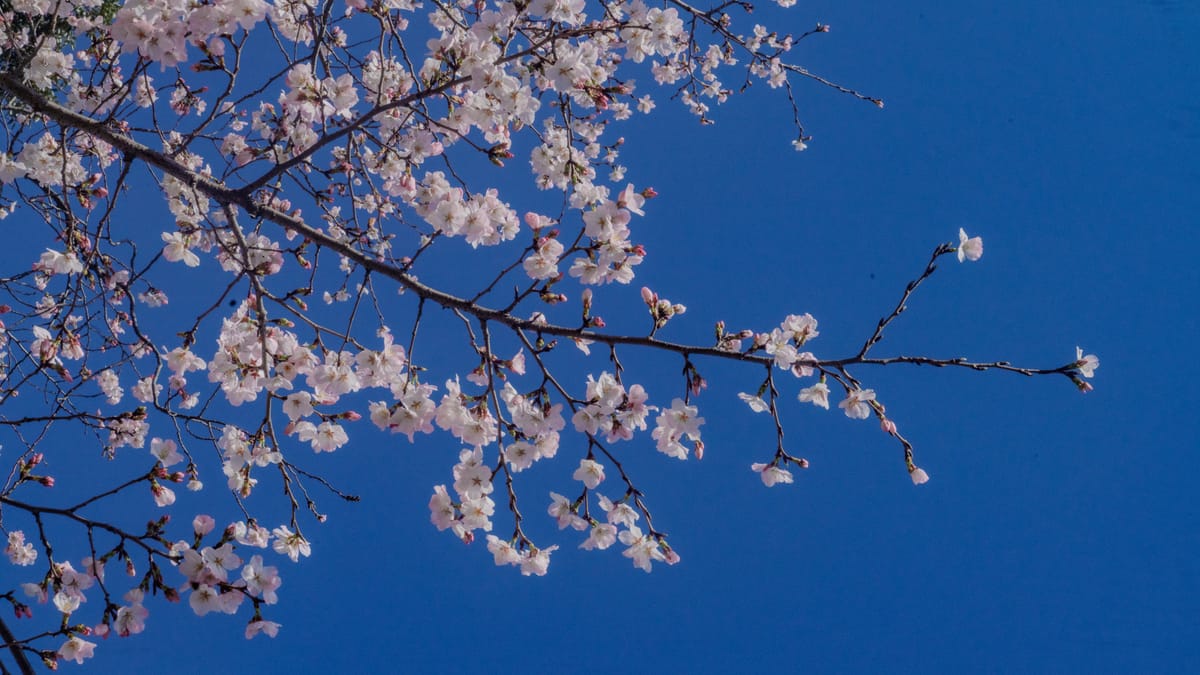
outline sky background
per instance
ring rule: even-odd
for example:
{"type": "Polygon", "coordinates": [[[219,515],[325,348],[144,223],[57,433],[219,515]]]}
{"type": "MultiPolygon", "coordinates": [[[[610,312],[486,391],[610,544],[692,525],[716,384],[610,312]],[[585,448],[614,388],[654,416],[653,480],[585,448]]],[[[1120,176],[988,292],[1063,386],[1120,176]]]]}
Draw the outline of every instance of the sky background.
{"type": "MultiPolygon", "coordinates": [[[[204,617],[156,602],[142,638],[105,641],[91,666],[96,672],[141,672],[169,663],[175,672],[292,672],[1194,672],[1200,669],[1200,521],[1197,504],[1196,367],[1200,126],[1200,9],[1191,2],[801,3],[786,13],[760,12],[796,32],[827,22],[833,32],[804,41],[792,57],[813,71],[887,101],[884,111],[810,82],[796,84],[810,149],[796,154],[786,101],[761,86],[716,110],[708,129],[663,99],[656,114],[625,126],[628,179],[659,191],[634,231],[650,252],[637,280],[690,309],[662,335],[677,341],[706,342],[714,321],[766,331],[789,313],[811,312],[820,320],[819,357],[852,355],[939,242],[955,240],[959,226],[984,237],[985,256],[972,266],[946,259],[873,353],[919,354],[1055,367],[1074,359],[1076,344],[1101,358],[1093,392],[1082,396],[1065,379],[899,367],[854,371],[885,404],[933,480],[916,489],[905,474],[899,448],[870,423],[796,403],[794,381],[783,384],[789,450],[813,463],[792,485],[766,489],[748,467],[774,451],[774,428],[733,396],[757,388],[761,370],[700,361],[710,388],[699,398],[707,450],[703,462],[677,463],[653,451],[649,440],[619,448],[683,562],[645,575],[618,552],[578,552],[575,533],[559,535],[544,512],[549,488],[570,486],[571,450],[565,443],[558,462],[536,466],[523,504],[535,540],[561,544],[544,579],[494,567],[482,541],[468,547],[428,524],[430,486],[447,481],[457,448],[439,433],[412,447],[400,437],[370,436],[321,467],[364,498],[357,506],[323,501],[331,522],[307,529],[314,555],[301,566],[278,560],[285,582],[271,618],[284,624],[278,639],[241,640],[244,617],[204,617]]],[[[681,393],[674,359],[626,351],[622,358],[660,405],[681,393]]],[[[518,166],[508,181],[530,182],[518,166]]]]}

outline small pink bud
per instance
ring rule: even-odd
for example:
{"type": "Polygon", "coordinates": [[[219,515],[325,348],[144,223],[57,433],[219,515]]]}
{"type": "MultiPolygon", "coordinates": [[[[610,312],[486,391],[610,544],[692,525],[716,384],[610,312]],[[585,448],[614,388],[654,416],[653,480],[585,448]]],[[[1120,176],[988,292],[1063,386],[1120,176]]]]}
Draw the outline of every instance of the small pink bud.
{"type": "Polygon", "coordinates": [[[881,429],[885,432],[893,436],[897,434],[897,427],[893,420],[884,417],[881,421],[881,429]]]}
{"type": "Polygon", "coordinates": [[[38,482],[43,486],[48,488],[53,487],[55,483],[55,479],[50,476],[44,476],[38,478],[38,482]]]}
{"type": "Polygon", "coordinates": [[[215,520],[210,516],[202,514],[196,516],[193,521],[193,529],[196,534],[202,536],[207,534],[213,530],[215,526],[215,520]]]}
{"type": "Polygon", "coordinates": [[[678,553],[673,550],[668,550],[665,555],[665,562],[669,565],[674,565],[680,562],[681,559],[678,553]]]}

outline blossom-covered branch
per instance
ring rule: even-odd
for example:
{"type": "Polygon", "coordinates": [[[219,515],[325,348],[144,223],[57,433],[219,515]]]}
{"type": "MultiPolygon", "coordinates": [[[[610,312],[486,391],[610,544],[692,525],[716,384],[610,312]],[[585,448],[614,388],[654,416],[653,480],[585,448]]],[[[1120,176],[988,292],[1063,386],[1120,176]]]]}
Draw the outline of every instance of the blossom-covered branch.
{"type": "Polygon", "coordinates": [[[528,493],[525,472],[555,458],[571,466],[573,482],[549,494],[548,522],[579,531],[577,547],[596,551],[616,546],[640,570],[682,559],[626,459],[644,445],[675,461],[705,456],[699,400],[709,384],[700,369],[713,360],[734,361],[764,376],[759,390],[740,396],[754,411],[769,413],[777,441],[774,455],[751,466],[767,486],[793,482],[791,470],[809,465],[787,449],[779,399],[786,394],[828,410],[833,386],[845,392],[839,406],[850,419],[877,418],[884,433],[899,442],[913,483],[929,480],[874,389],[865,386],[861,367],[906,364],[1066,376],[1085,392],[1099,360],[1080,351],[1063,365],[1037,368],[951,357],[874,354],[943,255],[978,261],[983,241],[960,230],[959,241],[942,244],[861,346],[848,339],[822,357],[811,352],[819,321],[809,314],[782,312],[779,325],[731,330],[721,321],[711,339],[686,320],[687,308],[646,287],[634,308],[615,304],[604,286],[631,284],[648,254],[634,232],[658,193],[629,181],[620,124],[673,98],[705,124],[717,106],[758,83],[779,91],[792,111],[798,151],[809,144],[792,87],[806,80],[881,106],[883,102],[789,62],[799,42],[830,32],[824,24],[795,36],[749,22],[752,4],[565,0],[418,3],[410,0],[240,0],[182,3],[171,0],[0,0],[0,217],[21,224],[35,247],[13,246],[0,273],[0,439],[13,462],[0,494],[7,558],[29,576],[2,595],[21,621],[0,631],[17,667],[89,659],[96,635],[141,633],[157,595],[186,602],[194,613],[248,614],[245,636],[276,635],[281,566],[310,556],[323,498],[356,501],[353,488],[322,477],[328,454],[382,432],[453,450],[447,479],[431,488],[430,522],[470,544],[483,532],[494,561],[530,576],[546,575],[554,550],[540,513],[546,497],[528,493]],[[620,357],[635,348],[679,359],[678,396],[660,397],[620,357]],[[645,332],[610,330],[600,310],[617,315],[648,312],[645,332]],[[204,510],[179,517],[174,485],[207,497],[204,510]],[[514,187],[519,165],[545,197],[529,197],[514,187]],[[100,465],[122,476],[104,483],[89,473],[100,465]],[[281,501],[264,496],[263,483],[279,488],[281,501]]]}

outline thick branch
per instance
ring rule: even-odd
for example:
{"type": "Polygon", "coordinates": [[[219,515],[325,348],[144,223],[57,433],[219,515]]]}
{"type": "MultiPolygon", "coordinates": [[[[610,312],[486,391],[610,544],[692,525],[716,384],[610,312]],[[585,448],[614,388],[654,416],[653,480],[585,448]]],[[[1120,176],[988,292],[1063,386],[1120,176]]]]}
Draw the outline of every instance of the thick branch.
{"type": "MultiPolygon", "coordinates": [[[[770,356],[675,343],[652,337],[604,334],[520,318],[505,311],[488,308],[471,301],[425,285],[396,266],[372,258],[351,246],[309,225],[301,219],[276,208],[257,202],[244,188],[234,189],[219,181],[193,170],[162,152],[154,150],[98,121],[50,101],[9,73],[0,73],[0,87],[23,101],[35,111],[66,127],[74,128],[104,140],[127,156],[139,159],[182,181],[220,203],[240,207],[253,217],[271,222],[348,258],[365,269],[394,281],[423,299],[432,301],[445,308],[463,311],[485,321],[495,321],[516,330],[526,330],[542,334],[589,340],[608,345],[629,345],[646,347],[687,355],[699,355],[768,365],[774,361],[770,356]]],[[[860,354],[846,358],[814,361],[808,365],[821,368],[838,368],[856,364],[885,365],[891,363],[962,367],[978,370],[999,369],[1029,375],[1065,372],[1066,366],[1052,369],[1030,369],[1014,367],[1005,362],[972,362],[962,358],[939,359],[923,357],[868,358],[860,354]]]]}
{"type": "Polygon", "coordinates": [[[21,646],[17,641],[3,620],[0,620],[0,637],[8,647],[13,656],[22,675],[34,675],[35,672],[32,665],[28,659],[21,646]]]}

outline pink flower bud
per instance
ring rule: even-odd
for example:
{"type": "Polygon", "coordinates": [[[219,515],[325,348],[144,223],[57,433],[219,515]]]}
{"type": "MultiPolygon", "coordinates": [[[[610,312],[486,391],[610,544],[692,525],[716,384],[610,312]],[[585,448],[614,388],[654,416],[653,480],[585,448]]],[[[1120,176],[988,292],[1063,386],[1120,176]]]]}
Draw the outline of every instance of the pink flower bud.
{"type": "Polygon", "coordinates": [[[204,536],[213,530],[215,526],[215,520],[210,516],[202,514],[196,516],[193,521],[193,528],[195,533],[200,536],[204,536]]]}
{"type": "Polygon", "coordinates": [[[43,486],[48,488],[53,487],[55,483],[55,479],[50,476],[44,476],[37,479],[39,483],[43,486]]]}
{"type": "Polygon", "coordinates": [[[881,429],[885,432],[893,436],[897,434],[897,427],[893,420],[884,417],[881,421],[881,429]]]}
{"type": "Polygon", "coordinates": [[[656,305],[658,298],[657,294],[656,294],[647,287],[642,287],[641,292],[641,298],[646,305],[652,307],[656,305]]]}

